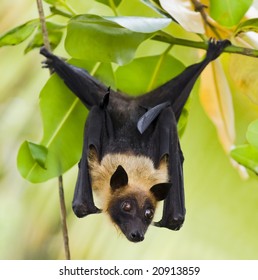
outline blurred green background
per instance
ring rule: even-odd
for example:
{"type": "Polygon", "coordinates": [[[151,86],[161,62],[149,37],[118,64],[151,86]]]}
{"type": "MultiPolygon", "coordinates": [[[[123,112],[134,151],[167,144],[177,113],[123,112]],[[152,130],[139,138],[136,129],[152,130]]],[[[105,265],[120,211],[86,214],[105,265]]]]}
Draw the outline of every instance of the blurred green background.
{"type": "MultiPolygon", "coordinates": [[[[105,215],[95,215],[82,219],[76,218],[71,209],[71,204],[77,171],[77,166],[64,175],[64,184],[68,215],[68,228],[72,259],[258,259],[258,178],[251,173],[248,180],[242,180],[223,151],[217,138],[216,131],[201,107],[196,91],[193,95],[189,121],[182,139],[182,147],[185,157],[185,185],[187,214],[185,223],[181,231],[175,232],[150,226],[143,243],[137,244],[129,243],[112,225],[105,215]]],[[[32,184],[21,178],[16,166],[16,158],[19,147],[25,139],[37,142],[41,139],[42,127],[38,102],[39,93],[48,78],[49,74],[41,69],[41,58],[36,50],[24,56],[24,44],[18,46],[0,48],[0,243],[0,259],[64,259],[64,253],[60,217],[57,178],[42,184],[32,184]]],[[[36,2],[31,0],[0,0],[0,34],[32,18],[37,17],[36,2]]],[[[245,96],[241,95],[235,89],[233,97],[236,114],[237,141],[242,144],[245,140],[246,126],[253,120],[258,118],[258,109],[245,96]]],[[[86,10],[92,1],[78,1],[86,10]]],[[[160,216],[161,206],[156,216],[160,216]]]]}

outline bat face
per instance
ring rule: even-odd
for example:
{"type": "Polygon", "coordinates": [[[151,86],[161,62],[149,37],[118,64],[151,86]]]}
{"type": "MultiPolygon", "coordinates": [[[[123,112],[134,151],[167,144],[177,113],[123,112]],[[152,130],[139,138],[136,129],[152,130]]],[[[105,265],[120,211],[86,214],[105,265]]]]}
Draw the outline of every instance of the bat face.
{"type": "Polygon", "coordinates": [[[145,233],[153,218],[155,210],[155,206],[148,197],[144,202],[143,205],[140,205],[137,200],[137,194],[132,194],[127,196],[122,197],[111,202],[108,212],[110,216],[113,221],[120,229],[129,241],[135,242],[139,242],[144,240],[145,233]]]}
{"type": "Polygon", "coordinates": [[[130,155],[129,153],[109,154],[105,155],[99,163],[96,151],[93,147],[90,151],[88,159],[91,180],[94,192],[99,197],[99,201],[104,212],[108,214],[113,222],[121,231],[130,242],[138,242],[143,241],[144,235],[152,221],[158,201],[163,200],[167,196],[171,186],[167,172],[167,162],[165,158],[156,170],[151,160],[147,157],[130,155]]]}
{"type": "Polygon", "coordinates": [[[171,185],[170,183],[160,183],[153,186],[148,190],[146,190],[140,186],[133,186],[129,184],[129,179],[127,173],[123,167],[119,165],[111,177],[110,181],[111,193],[110,202],[107,208],[107,211],[113,221],[120,229],[129,241],[136,242],[144,241],[144,236],[148,228],[152,221],[158,201],[165,199],[170,189],[171,185]]]}

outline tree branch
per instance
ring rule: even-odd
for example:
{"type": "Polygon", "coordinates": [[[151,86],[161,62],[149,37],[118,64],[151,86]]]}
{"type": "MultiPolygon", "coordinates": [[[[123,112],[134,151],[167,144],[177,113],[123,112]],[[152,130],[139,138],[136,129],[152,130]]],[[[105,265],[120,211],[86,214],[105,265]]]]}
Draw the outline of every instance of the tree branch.
{"type": "MultiPolygon", "coordinates": [[[[177,38],[170,35],[162,31],[159,31],[152,39],[157,41],[164,42],[174,45],[179,45],[184,46],[201,49],[205,49],[205,51],[208,47],[208,43],[206,42],[199,42],[183,39],[177,38]]],[[[258,57],[258,50],[231,45],[227,47],[226,47],[223,52],[226,53],[232,53],[244,55],[254,57],[258,57]]]]}

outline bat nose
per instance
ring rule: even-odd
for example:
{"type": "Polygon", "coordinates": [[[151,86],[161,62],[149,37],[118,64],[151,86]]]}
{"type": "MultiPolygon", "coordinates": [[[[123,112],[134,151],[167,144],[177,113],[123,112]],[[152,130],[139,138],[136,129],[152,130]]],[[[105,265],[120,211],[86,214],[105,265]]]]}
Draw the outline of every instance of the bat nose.
{"type": "Polygon", "coordinates": [[[134,231],[136,232],[133,232],[129,235],[131,235],[131,241],[135,242],[139,242],[144,240],[144,234],[143,234],[138,231],[134,231]]]}

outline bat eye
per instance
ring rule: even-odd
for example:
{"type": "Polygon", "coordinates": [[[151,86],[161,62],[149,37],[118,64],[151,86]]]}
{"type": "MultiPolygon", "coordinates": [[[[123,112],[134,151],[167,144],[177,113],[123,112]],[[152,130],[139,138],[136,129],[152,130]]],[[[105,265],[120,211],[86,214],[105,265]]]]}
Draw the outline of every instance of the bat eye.
{"type": "Polygon", "coordinates": [[[123,202],[122,205],[122,209],[126,212],[130,212],[132,208],[132,205],[128,202],[123,202]]]}
{"type": "Polygon", "coordinates": [[[153,218],[154,214],[154,213],[153,209],[147,208],[149,209],[146,209],[145,213],[145,217],[150,220],[153,218]]]}

